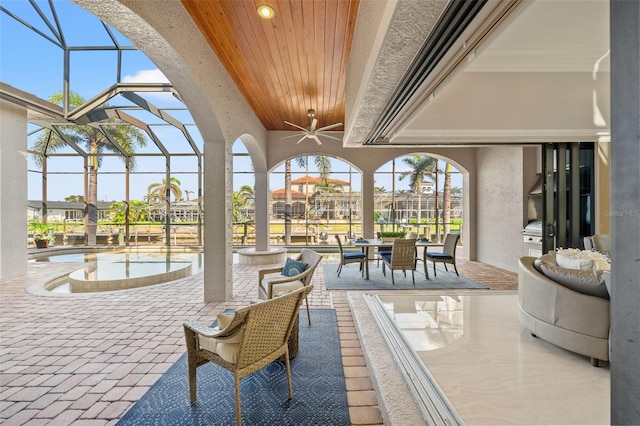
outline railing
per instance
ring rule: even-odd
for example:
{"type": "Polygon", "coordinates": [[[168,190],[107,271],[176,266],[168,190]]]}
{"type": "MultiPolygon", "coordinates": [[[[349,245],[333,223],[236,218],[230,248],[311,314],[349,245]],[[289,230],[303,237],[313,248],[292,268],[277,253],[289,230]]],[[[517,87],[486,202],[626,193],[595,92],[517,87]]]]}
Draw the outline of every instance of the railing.
{"type": "MultiPolygon", "coordinates": [[[[162,246],[198,245],[198,224],[172,224],[170,231],[170,240],[167,245],[164,224],[130,224],[128,243],[125,237],[124,226],[118,224],[101,222],[98,227],[96,238],[96,245],[115,246],[157,245],[162,246]]],[[[291,226],[291,245],[313,246],[324,245],[336,245],[334,235],[339,235],[344,241],[363,236],[361,224],[338,219],[312,222],[304,219],[293,219],[291,226]]],[[[426,237],[433,241],[444,242],[444,223],[440,223],[437,228],[435,224],[424,224],[400,223],[398,224],[375,224],[374,232],[404,230],[409,236],[412,232],[417,237],[426,237]]],[[[84,229],[82,224],[75,223],[57,224],[53,223],[51,232],[49,246],[84,246],[84,229]]],[[[251,222],[234,222],[232,236],[234,246],[248,246],[255,245],[255,224],[251,222]]],[[[284,221],[278,220],[270,222],[270,245],[285,245],[284,221]]],[[[458,232],[462,235],[463,226],[458,222],[450,223],[450,232],[458,232]]],[[[28,247],[35,247],[32,236],[27,235],[28,247]]]]}

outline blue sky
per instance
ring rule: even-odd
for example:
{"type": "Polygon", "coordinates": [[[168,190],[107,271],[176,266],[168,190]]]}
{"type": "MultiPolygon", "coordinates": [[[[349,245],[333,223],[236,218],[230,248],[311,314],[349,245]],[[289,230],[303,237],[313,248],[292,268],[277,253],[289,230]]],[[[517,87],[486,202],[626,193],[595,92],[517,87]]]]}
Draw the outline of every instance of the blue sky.
{"type": "MultiPolygon", "coordinates": [[[[0,11],[0,81],[45,99],[63,87],[63,50],[45,37],[56,40],[55,34],[26,0],[1,0],[2,7],[27,22],[43,34],[37,34],[4,13],[0,11]]],[[[89,99],[117,82],[117,55],[115,51],[71,51],[69,87],[85,99],[89,99]]],[[[64,38],[68,46],[77,48],[85,46],[114,46],[110,36],[96,17],[67,1],[57,0],[54,3],[64,38]]],[[[70,195],[83,194],[82,161],[78,156],[51,157],[48,166],[48,200],[61,200],[70,195]]],[[[124,50],[122,56],[122,82],[164,82],[169,81],[142,52],[124,50]]],[[[100,170],[98,196],[100,200],[119,201],[125,198],[124,171],[122,161],[115,157],[104,157],[100,170]]],[[[163,157],[138,157],[138,166],[131,179],[130,194],[131,199],[142,199],[147,192],[147,186],[163,180],[165,166],[163,157]]],[[[185,138],[175,128],[159,125],[160,120],[145,112],[131,112],[131,114],[153,126],[154,131],[171,152],[191,153],[185,138]]],[[[171,160],[172,175],[180,180],[183,191],[190,191],[192,199],[197,188],[196,157],[173,156],[171,160]]],[[[352,190],[360,191],[361,179],[358,173],[341,160],[332,160],[333,178],[352,182],[352,190]]],[[[143,95],[158,107],[179,108],[185,106],[169,93],[143,95]]],[[[185,123],[191,123],[188,128],[196,144],[202,149],[203,142],[188,112],[171,110],[170,114],[185,123]]],[[[28,199],[41,199],[41,177],[39,173],[29,172],[28,199]]],[[[391,190],[392,186],[390,175],[383,172],[391,167],[389,163],[380,169],[381,173],[376,175],[376,185],[391,190]]],[[[244,185],[254,186],[253,178],[247,174],[235,174],[234,189],[244,185]]],[[[272,190],[283,187],[282,164],[270,180],[272,190]]],[[[247,156],[234,161],[234,171],[251,171],[251,166],[247,156]]],[[[41,0],[35,2],[51,22],[55,22],[48,3],[41,0]]],[[[121,46],[132,46],[131,42],[113,28],[108,27],[121,46]]],[[[154,144],[148,140],[146,148],[141,148],[137,152],[159,152],[154,144]]],[[[115,98],[108,102],[112,105],[131,105],[125,98],[115,98]]],[[[396,182],[396,190],[408,189],[408,179],[396,182]]],[[[453,185],[461,187],[461,177],[454,174],[453,185]]],[[[38,170],[30,155],[28,170],[38,170]]],[[[303,173],[293,161],[292,165],[294,174],[303,173]]],[[[37,137],[35,133],[28,140],[29,148],[37,137]]],[[[310,161],[309,174],[318,174],[310,161]]],[[[30,124],[27,132],[32,132],[38,127],[30,124]]],[[[72,153],[71,148],[57,151],[61,153],[72,153]]],[[[247,152],[237,143],[238,151],[247,152]]],[[[396,169],[402,163],[397,160],[396,169]]]]}

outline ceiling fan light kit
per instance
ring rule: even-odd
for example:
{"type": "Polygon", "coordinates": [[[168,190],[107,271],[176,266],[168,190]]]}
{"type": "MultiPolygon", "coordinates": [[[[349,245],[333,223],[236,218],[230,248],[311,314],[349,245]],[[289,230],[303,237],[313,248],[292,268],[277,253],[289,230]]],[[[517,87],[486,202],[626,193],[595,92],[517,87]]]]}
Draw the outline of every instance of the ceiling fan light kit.
{"type": "MultiPolygon", "coordinates": [[[[341,141],[342,139],[324,133],[327,131],[343,125],[343,123],[336,123],[326,126],[320,128],[316,128],[318,120],[315,117],[315,109],[308,109],[307,114],[311,119],[310,127],[306,128],[287,121],[283,121],[288,125],[293,126],[301,131],[302,137],[295,143],[299,143],[306,139],[313,139],[320,146],[322,143],[318,136],[322,136],[327,138],[341,141]]],[[[280,138],[283,139],[300,136],[299,135],[293,135],[280,138]]]]}

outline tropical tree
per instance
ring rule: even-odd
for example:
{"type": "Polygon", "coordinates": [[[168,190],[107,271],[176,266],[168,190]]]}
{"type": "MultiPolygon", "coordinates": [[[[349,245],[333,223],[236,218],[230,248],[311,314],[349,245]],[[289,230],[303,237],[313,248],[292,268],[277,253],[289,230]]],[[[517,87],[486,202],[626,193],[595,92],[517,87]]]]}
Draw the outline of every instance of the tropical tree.
{"type": "Polygon", "coordinates": [[[232,203],[233,209],[233,215],[234,221],[238,222],[246,220],[242,212],[245,211],[255,197],[255,193],[253,188],[248,185],[243,185],[237,192],[233,190],[233,199],[232,203]]]}
{"type": "Polygon", "coordinates": [[[327,176],[322,176],[320,180],[315,184],[314,188],[314,192],[317,194],[324,192],[334,192],[339,191],[343,189],[343,185],[338,182],[331,182],[327,176]]]}
{"type": "MultiPolygon", "coordinates": [[[[142,131],[128,124],[123,124],[118,118],[107,118],[99,122],[106,125],[99,128],[89,125],[71,124],[57,127],[57,131],[53,129],[46,129],[33,144],[32,149],[35,153],[35,163],[42,168],[48,154],[68,146],[66,139],[70,142],[79,146],[84,146],[88,153],[88,172],[89,178],[87,200],[87,218],[85,222],[86,232],[89,245],[96,245],[96,237],[98,212],[97,205],[98,183],[98,170],[102,162],[102,154],[107,151],[115,153],[128,165],[130,170],[135,170],[135,159],[133,155],[137,147],[145,147],[146,139],[142,131]],[[119,145],[117,148],[110,139],[119,145]]],[[[84,104],[84,99],[78,94],[70,91],[68,100],[70,109],[78,107],[84,104]]],[[[63,92],[56,92],[49,97],[49,101],[61,105],[64,101],[63,92]]],[[[110,106],[106,103],[99,107],[105,111],[110,106]]]]}
{"type": "Polygon", "coordinates": [[[409,177],[411,189],[417,194],[418,202],[418,212],[417,219],[419,225],[421,222],[421,214],[422,208],[421,203],[422,185],[425,177],[433,177],[437,171],[437,160],[431,157],[422,155],[414,155],[416,156],[403,158],[403,162],[410,166],[412,170],[410,171],[400,173],[399,180],[403,180],[405,177],[409,177]]]}
{"type": "MultiPolygon", "coordinates": [[[[129,204],[129,222],[139,222],[148,220],[148,214],[145,208],[147,204],[139,200],[131,200],[129,204]]],[[[125,224],[127,208],[126,202],[122,202],[112,202],[109,208],[109,219],[116,224],[125,224]]]]}
{"type": "Polygon", "coordinates": [[[444,177],[445,177],[444,183],[443,196],[443,213],[444,231],[444,235],[446,235],[450,232],[451,212],[451,166],[448,162],[445,165],[444,177]]]}
{"type": "MultiPolygon", "coordinates": [[[[285,161],[285,206],[285,231],[284,236],[285,240],[285,244],[291,244],[292,203],[293,204],[291,181],[291,160],[289,159],[285,161]]],[[[318,156],[314,156],[314,163],[319,171],[321,178],[323,177],[328,178],[331,171],[331,163],[328,157],[320,155],[318,156]]],[[[302,168],[307,166],[307,156],[301,156],[295,158],[297,165],[302,168]]]]}
{"type": "Polygon", "coordinates": [[[177,178],[171,176],[168,186],[166,179],[162,179],[162,182],[158,183],[153,183],[148,186],[147,191],[147,198],[149,202],[158,201],[166,201],[168,194],[173,194],[175,200],[182,200],[182,191],[180,187],[181,183],[177,178]]]}
{"type": "Polygon", "coordinates": [[[248,185],[242,185],[238,191],[238,195],[241,200],[246,203],[250,203],[251,201],[255,199],[255,189],[248,185]]]}
{"type": "Polygon", "coordinates": [[[285,197],[284,216],[285,222],[284,231],[284,244],[286,245],[291,244],[291,233],[292,211],[292,207],[293,201],[291,185],[291,160],[287,159],[285,162],[285,197]]]}
{"type": "Polygon", "coordinates": [[[84,196],[82,195],[72,195],[64,198],[64,201],[69,202],[84,202],[84,196]]]}

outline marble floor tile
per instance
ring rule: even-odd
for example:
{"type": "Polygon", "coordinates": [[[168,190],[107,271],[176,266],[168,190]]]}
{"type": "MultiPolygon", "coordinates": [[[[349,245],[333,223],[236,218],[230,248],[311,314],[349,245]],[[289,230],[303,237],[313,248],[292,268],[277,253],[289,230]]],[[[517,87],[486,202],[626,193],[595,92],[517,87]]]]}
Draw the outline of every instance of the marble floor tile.
{"type": "Polygon", "coordinates": [[[610,416],[610,390],[608,365],[598,368],[591,366],[589,358],[575,354],[532,336],[520,325],[517,314],[517,293],[506,294],[468,295],[403,295],[379,297],[438,385],[467,425],[523,424],[608,424],[610,416]]]}

